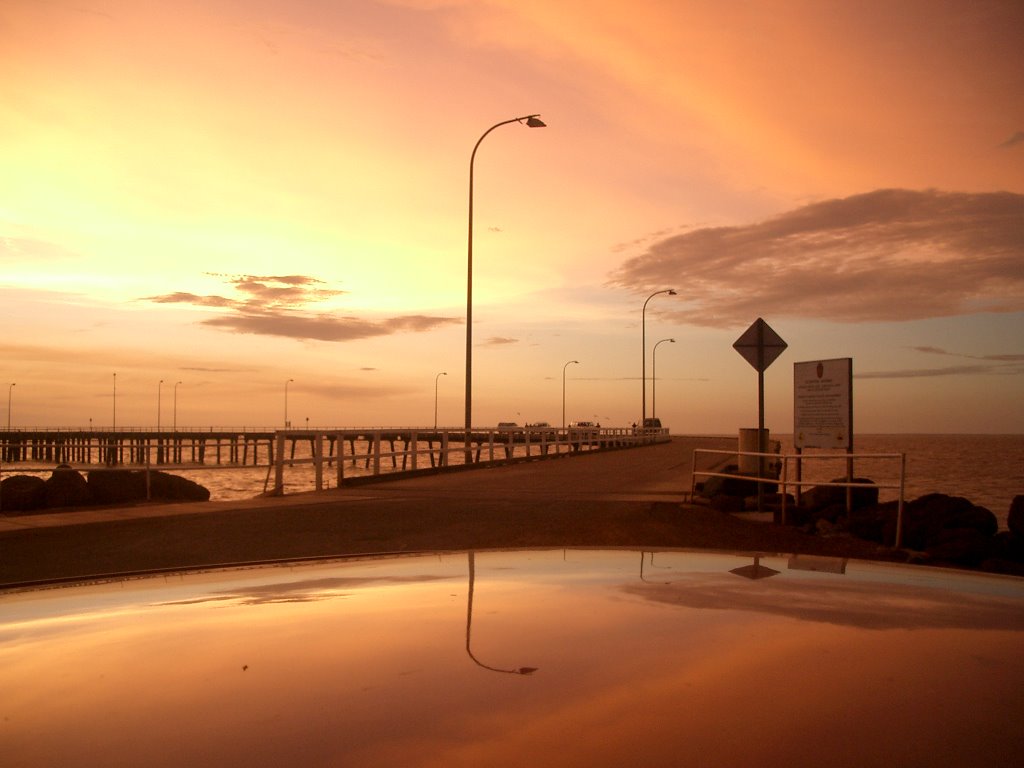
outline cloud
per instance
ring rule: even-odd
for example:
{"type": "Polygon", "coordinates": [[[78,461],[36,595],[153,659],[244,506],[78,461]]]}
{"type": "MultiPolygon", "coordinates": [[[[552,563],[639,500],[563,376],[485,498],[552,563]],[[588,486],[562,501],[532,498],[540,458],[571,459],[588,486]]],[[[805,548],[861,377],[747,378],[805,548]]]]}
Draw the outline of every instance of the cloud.
{"type": "Polygon", "coordinates": [[[482,346],[500,346],[520,343],[518,339],[505,337],[490,337],[483,342],[482,346]]]}
{"type": "Polygon", "coordinates": [[[984,355],[975,355],[948,351],[940,348],[929,346],[911,347],[915,351],[928,354],[933,354],[958,357],[975,360],[1003,362],[1024,362],[1024,354],[1006,354],[984,355]]]}
{"type": "Polygon", "coordinates": [[[1024,195],[1005,192],[976,194],[888,189],[806,205],[755,225],[703,228],[662,239],[648,246],[646,252],[625,262],[610,278],[611,285],[642,293],[673,286],[679,294],[675,311],[667,300],[658,306],[664,317],[682,323],[714,327],[738,327],[758,316],[822,319],[843,322],[900,321],[988,312],[1024,312],[1024,195]]]}
{"type": "Polygon", "coordinates": [[[336,342],[357,340],[406,332],[424,332],[443,325],[462,323],[460,318],[420,315],[401,316],[377,321],[322,312],[317,313],[305,311],[305,307],[342,295],[345,291],[328,288],[319,279],[300,275],[257,276],[251,275],[226,275],[209,273],[226,280],[240,296],[200,295],[184,292],[145,297],[144,301],[163,304],[176,303],[227,309],[228,313],[200,321],[202,325],[230,332],[336,342]]]}
{"type": "Polygon", "coordinates": [[[1024,131],[1016,131],[1011,137],[1001,144],[1000,143],[999,148],[1010,148],[1020,144],[1024,143],[1024,131]]]}
{"type": "Polygon", "coordinates": [[[855,373],[853,378],[860,379],[899,379],[973,375],[1019,375],[1024,373],[1024,366],[976,365],[965,365],[934,369],[907,369],[903,370],[855,373]]]}

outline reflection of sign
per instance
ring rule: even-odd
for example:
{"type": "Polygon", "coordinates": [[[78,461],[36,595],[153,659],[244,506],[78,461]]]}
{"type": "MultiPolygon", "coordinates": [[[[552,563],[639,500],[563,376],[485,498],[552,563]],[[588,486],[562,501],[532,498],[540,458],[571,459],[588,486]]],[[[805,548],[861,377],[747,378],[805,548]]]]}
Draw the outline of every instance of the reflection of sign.
{"type": "Polygon", "coordinates": [[[798,448],[850,448],[852,444],[852,358],[843,358],[830,360],[794,363],[794,445],[798,448]]]}
{"type": "Polygon", "coordinates": [[[757,371],[762,372],[787,348],[787,344],[781,338],[763,319],[759,318],[736,340],[733,346],[757,371]]]}

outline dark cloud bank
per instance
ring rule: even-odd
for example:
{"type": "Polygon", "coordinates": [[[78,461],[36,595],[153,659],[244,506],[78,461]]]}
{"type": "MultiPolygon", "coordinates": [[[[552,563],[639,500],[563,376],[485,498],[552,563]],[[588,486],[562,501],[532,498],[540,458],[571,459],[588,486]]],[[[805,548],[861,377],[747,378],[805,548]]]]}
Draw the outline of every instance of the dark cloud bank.
{"type": "Polygon", "coordinates": [[[888,189],[809,205],[749,226],[704,228],[660,240],[612,274],[610,284],[640,293],[673,286],[680,296],[672,304],[658,306],[664,317],[677,322],[712,327],[739,327],[758,316],[809,318],[841,322],[902,321],[985,312],[1004,313],[1024,311],[1024,195],[1005,192],[976,194],[888,189]]]}

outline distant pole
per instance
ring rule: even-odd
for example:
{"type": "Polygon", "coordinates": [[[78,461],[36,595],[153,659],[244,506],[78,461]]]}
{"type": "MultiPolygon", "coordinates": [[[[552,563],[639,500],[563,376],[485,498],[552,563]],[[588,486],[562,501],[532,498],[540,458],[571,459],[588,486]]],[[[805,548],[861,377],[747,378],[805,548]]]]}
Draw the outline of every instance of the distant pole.
{"type": "Polygon", "coordinates": [[[640,425],[642,429],[646,416],[646,342],[645,321],[646,307],[648,302],[655,296],[664,293],[671,295],[676,295],[675,289],[663,289],[653,293],[644,301],[642,312],[642,416],[640,425]]]}
{"type": "Polygon", "coordinates": [[[566,369],[569,364],[579,364],[579,361],[575,360],[570,360],[563,366],[562,387],[562,430],[565,431],[566,401],[566,369]]]}
{"type": "Polygon", "coordinates": [[[113,387],[112,410],[112,432],[116,432],[116,371],[113,375],[113,387]]]}
{"type": "Polygon", "coordinates": [[[438,383],[440,376],[445,376],[448,374],[445,372],[439,372],[435,377],[435,392],[434,415],[434,429],[437,430],[438,416],[438,383]]]}
{"type": "Polygon", "coordinates": [[[7,411],[7,431],[11,430],[12,423],[11,418],[12,394],[13,387],[17,384],[12,382],[9,386],[8,406],[7,411]]]}
{"type": "Polygon", "coordinates": [[[675,343],[675,338],[668,338],[658,341],[654,346],[652,352],[652,419],[656,418],[656,357],[657,347],[662,343],[666,342],[675,343]]]}
{"type": "Polygon", "coordinates": [[[158,383],[158,397],[157,420],[157,432],[161,431],[160,430],[161,424],[161,394],[162,384],[165,382],[161,379],[158,383]]]}
{"type": "Polygon", "coordinates": [[[177,388],[183,381],[177,381],[174,385],[173,391],[174,395],[173,402],[173,424],[172,428],[176,433],[176,423],[177,401],[177,388]]]}
{"type": "Polygon", "coordinates": [[[288,384],[294,382],[294,379],[289,379],[285,382],[284,393],[284,424],[285,428],[289,428],[288,413],[288,384]]]}

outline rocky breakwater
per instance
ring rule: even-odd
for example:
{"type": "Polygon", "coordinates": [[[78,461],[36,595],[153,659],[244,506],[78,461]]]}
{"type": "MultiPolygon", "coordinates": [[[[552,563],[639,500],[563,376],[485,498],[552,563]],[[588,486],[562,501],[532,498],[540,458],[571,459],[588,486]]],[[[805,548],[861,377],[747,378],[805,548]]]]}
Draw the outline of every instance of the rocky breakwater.
{"type": "Polygon", "coordinates": [[[210,493],[208,489],[186,478],[158,471],[148,471],[149,490],[147,495],[147,472],[143,470],[103,470],[89,471],[85,475],[65,465],[56,468],[47,479],[33,475],[15,475],[4,479],[0,485],[0,513],[8,515],[23,514],[93,506],[128,505],[150,501],[169,502],[209,501],[210,493]]]}
{"type": "MultiPolygon", "coordinates": [[[[1008,530],[999,530],[998,520],[993,512],[962,497],[933,493],[904,502],[903,509],[900,551],[908,562],[974,568],[992,572],[1024,575],[1024,495],[1015,496],[1006,517],[1008,530]]],[[[895,548],[898,512],[898,501],[879,502],[879,490],[869,478],[854,478],[852,482],[863,486],[852,489],[850,508],[848,512],[845,487],[833,485],[814,486],[804,491],[798,502],[789,494],[786,498],[786,523],[799,527],[808,534],[826,537],[850,536],[895,548]]],[[[710,478],[697,492],[710,506],[728,513],[756,509],[756,482],[737,474],[735,478],[710,478]]],[[[780,522],[781,499],[774,486],[763,495],[762,503],[775,513],[775,522],[780,522]]],[[[846,483],[846,478],[836,478],[832,483],[846,483]]]]}

